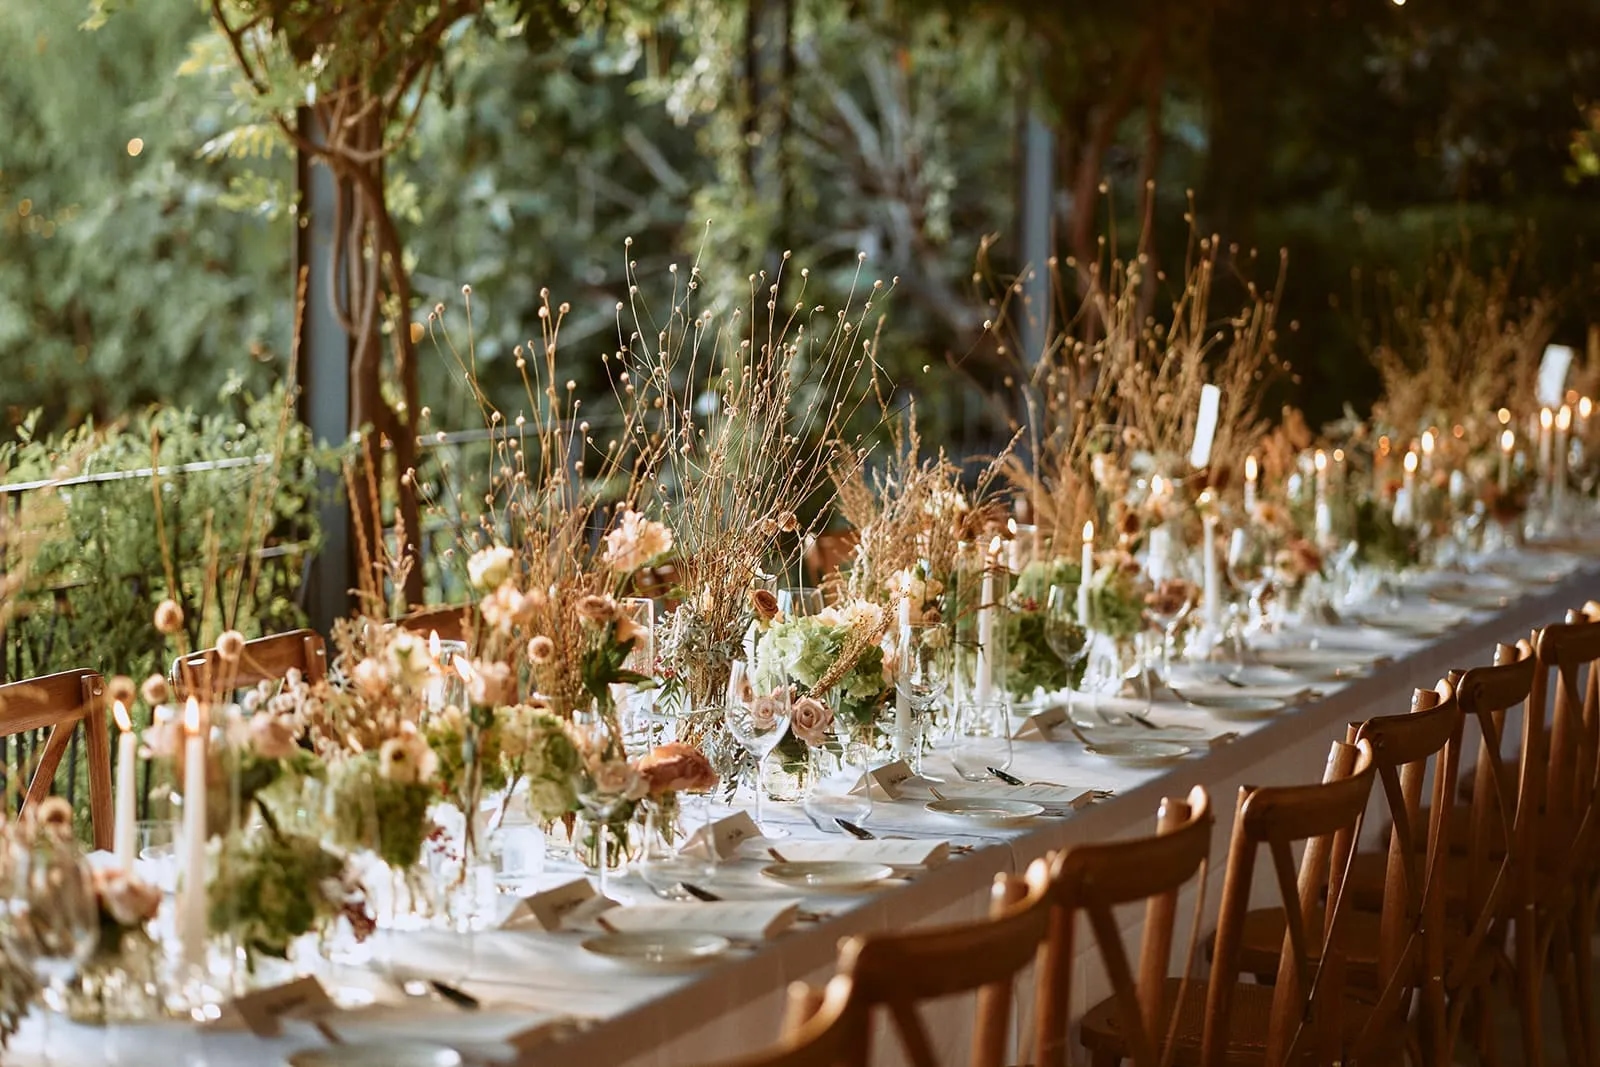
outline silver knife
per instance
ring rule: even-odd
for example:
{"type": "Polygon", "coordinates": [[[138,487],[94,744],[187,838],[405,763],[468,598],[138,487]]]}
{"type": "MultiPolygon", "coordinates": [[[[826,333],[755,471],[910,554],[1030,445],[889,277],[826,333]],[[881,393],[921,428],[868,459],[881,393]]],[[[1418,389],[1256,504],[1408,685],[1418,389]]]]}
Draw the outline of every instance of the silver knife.
{"type": "Polygon", "coordinates": [[[843,818],[836,817],[835,822],[841,829],[860,840],[876,840],[876,835],[866,829],[843,818]]]}

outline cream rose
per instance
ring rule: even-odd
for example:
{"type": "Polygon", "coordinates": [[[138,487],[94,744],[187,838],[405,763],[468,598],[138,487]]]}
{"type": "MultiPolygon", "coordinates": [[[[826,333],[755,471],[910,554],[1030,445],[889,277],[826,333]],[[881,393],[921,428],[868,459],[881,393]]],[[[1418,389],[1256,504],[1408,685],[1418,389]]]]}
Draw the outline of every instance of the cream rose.
{"type": "Polygon", "coordinates": [[[616,528],[605,536],[606,549],[602,558],[607,565],[619,572],[630,573],[639,569],[671,550],[674,544],[672,533],[664,524],[647,519],[630,508],[623,511],[616,528]]]}

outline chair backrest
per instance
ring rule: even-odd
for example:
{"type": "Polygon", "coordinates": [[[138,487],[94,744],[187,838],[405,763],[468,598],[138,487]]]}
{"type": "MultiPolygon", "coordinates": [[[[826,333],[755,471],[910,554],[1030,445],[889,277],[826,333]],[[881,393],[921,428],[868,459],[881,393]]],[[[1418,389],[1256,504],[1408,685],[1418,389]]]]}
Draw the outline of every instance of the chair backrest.
{"type": "Polygon", "coordinates": [[[852,996],[853,983],[846,975],[836,975],[823,990],[816,990],[802,982],[793,983],[789,988],[784,1020],[779,1041],[771,1048],[734,1060],[721,1063],[717,1067],[836,1067],[853,1062],[852,1050],[863,1045],[868,1018],[862,1004],[852,996]]]}
{"type": "Polygon", "coordinates": [[[1240,951],[1258,850],[1267,847],[1286,920],[1284,949],[1272,1001],[1266,1039],[1266,1063],[1281,1064],[1307,1055],[1331,1063],[1340,1053],[1339,1014],[1343,977],[1340,919],[1345,910],[1344,885],[1374,779],[1372,743],[1363,739],[1354,744],[1334,742],[1322,784],[1241,789],[1231,838],[1205,1012],[1200,1061],[1202,1067],[1223,1067],[1234,994],[1240,972],[1240,951]],[[1297,875],[1293,846],[1302,840],[1306,845],[1297,875]],[[1323,929],[1312,930],[1321,914],[1323,929]]]}
{"type": "Polygon", "coordinates": [[[1536,668],[1524,723],[1522,769],[1514,830],[1515,848],[1530,858],[1555,828],[1573,844],[1561,862],[1571,865],[1588,861],[1581,848],[1594,834],[1593,812],[1600,761],[1600,705],[1596,686],[1600,684],[1600,623],[1573,612],[1566,622],[1545,627],[1534,640],[1536,668]],[[1550,714],[1548,730],[1544,727],[1546,707],[1550,714]]]}
{"type": "MultiPolygon", "coordinates": [[[[1510,890],[1514,863],[1513,834],[1518,787],[1502,751],[1509,712],[1527,702],[1534,682],[1536,662],[1526,642],[1522,646],[1498,645],[1494,665],[1450,673],[1464,721],[1477,723],[1480,741],[1467,813],[1466,864],[1461,892],[1463,905],[1456,923],[1460,935],[1451,945],[1440,991],[1447,999],[1447,1009],[1437,1016],[1436,1048],[1446,1058],[1469,1023],[1467,1012],[1480,1004],[1480,999],[1466,994],[1494,978],[1506,930],[1515,917],[1510,890]]],[[[1429,1007],[1438,1014],[1436,1002],[1429,1007]]]]}
{"type": "Polygon", "coordinates": [[[1032,963],[1047,935],[1051,917],[1048,865],[1042,858],[1033,862],[1024,878],[998,877],[992,894],[989,918],[971,923],[903,933],[848,938],[839,949],[839,973],[851,978],[853,998],[869,1017],[845,1062],[851,1067],[866,1067],[880,1061],[871,1054],[871,1017],[879,1008],[887,1012],[910,1067],[938,1067],[940,1062],[919,1009],[921,1003],[972,992],[978,993],[971,1055],[958,1061],[976,1067],[999,1067],[1008,1062],[1014,978],[1032,963]]]}
{"type": "Polygon", "coordinates": [[[312,683],[323,680],[328,672],[325,643],[321,635],[308,628],[267,636],[246,642],[242,654],[233,662],[228,662],[213,648],[182,657],[174,662],[171,672],[172,683],[181,696],[221,697],[265,681],[283,680],[291,670],[298,670],[306,681],[312,683]]]}
{"type": "Polygon", "coordinates": [[[416,611],[393,621],[403,629],[411,633],[428,636],[436,633],[441,641],[467,641],[472,608],[468,605],[453,605],[416,611]]]}
{"type": "Polygon", "coordinates": [[[1358,1061],[1374,1049],[1373,1043],[1405,1026],[1413,991],[1421,988],[1432,1001],[1431,1022],[1444,1010],[1437,983],[1442,980],[1445,938],[1446,866],[1451,854],[1451,824],[1463,731],[1462,713],[1452,684],[1446,679],[1432,689],[1415,691],[1411,714],[1377,717],[1352,728],[1352,741],[1371,743],[1375,771],[1392,821],[1380,924],[1378,967],[1379,998],[1353,1050],[1358,1061]],[[1423,793],[1431,774],[1433,785],[1427,826],[1421,825],[1423,793]]]}
{"type": "Polygon", "coordinates": [[[1184,801],[1164,798],[1158,811],[1156,834],[1138,839],[1077,846],[1057,855],[1050,864],[1052,915],[1049,936],[1041,949],[1036,971],[1035,1054],[1031,1062],[1041,1067],[1064,1067],[1066,1056],[1072,972],[1076,964],[1074,942],[1080,913],[1086,918],[1116,1004],[1118,1028],[1134,1067],[1154,1067],[1167,1061],[1168,1036],[1162,1026],[1179,890],[1201,870],[1201,900],[1214,820],[1208,792],[1197,785],[1184,801]],[[1138,901],[1147,901],[1137,978],[1133,970],[1113,908],[1138,901]]]}
{"type": "Polygon", "coordinates": [[[22,805],[36,804],[50,794],[59,764],[81,722],[83,726],[88,778],[91,825],[95,847],[105,849],[112,847],[113,823],[109,728],[106,718],[105,685],[102,676],[93,670],[81,669],[0,685],[0,736],[7,737],[38,730],[47,730],[42,748],[33,759],[34,767],[22,805]]]}

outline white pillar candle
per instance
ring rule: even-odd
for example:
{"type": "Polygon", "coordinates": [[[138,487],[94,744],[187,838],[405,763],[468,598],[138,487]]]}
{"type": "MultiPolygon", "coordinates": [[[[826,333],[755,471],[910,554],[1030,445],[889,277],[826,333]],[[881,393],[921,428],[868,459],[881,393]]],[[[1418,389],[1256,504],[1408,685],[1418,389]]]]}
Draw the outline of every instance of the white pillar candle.
{"type": "Polygon", "coordinates": [[[1088,520],[1083,527],[1081,574],[1078,590],[1077,609],[1079,625],[1086,631],[1090,628],[1089,591],[1094,569],[1094,523],[1088,520]]]}
{"type": "Polygon", "coordinates": [[[190,697],[185,708],[184,725],[183,857],[184,861],[178,906],[177,928],[184,965],[203,968],[206,964],[207,918],[206,875],[207,834],[206,817],[207,798],[206,792],[207,737],[201,709],[197,699],[190,697]]]}
{"type": "Polygon", "coordinates": [[[135,830],[136,822],[136,736],[125,704],[118,699],[113,706],[113,715],[120,732],[117,769],[113,847],[118,866],[125,872],[131,872],[136,858],[135,830]]]}
{"type": "Polygon", "coordinates": [[[1324,450],[1318,449],[1314,455],[1316,497],[1314,509],[1315,538],[1319,544],[1326,544],[1331,540],[1332,534],[1331,504],[1329,494],[1329,467],[1328,456],[1324,450]]]}
{"type": "Polygon", "coordinates": [[[1548,480],[1551,465],[1552,449],[1552,432],[1554,416],[1550,408],[1546,407],[1542,409],[1539,416],[1538,459],[1538,474],[1541,480],[1548,480]]]}
{"type": "Polygon", "coordinates": [[[1202,519],[1203,531],[1203,541],[1204,615],[1206,627],[1214,633],[1220,634],[1222,627],[1222,608],[1220,590],[1220,575],[1216,551],[1217,516],[1207,513],[1202,519]]]}
{"type": "Polygon", "coordinates": [[[1500,435],[1500,457],[1498,483],[1501,493],[1506,493],[1510,486],[1511,460],[1515,445],[1515,433],[1507,427],[1500,435]]]}
{"type": "Polygon", "coordinates": [[[1252,454],[1247,457],[1245,464],[1244,506],[1247,512],[1252,511],[1257,502],[1259,467],[1256,457],[1252,454]]]}
{"type": "MultiPolygon", "coordinates": [[[[904,758],[910,756],[912,745],[912,717],[909,701],[903,689],[897,687],[895,710],[895,742],[898,755],[904,758]]],[[[899,666],[901,670],[907,669],[911,635],[911,602],[908,594],[898,601],[898,646],[901,651],[899,666]]]]}
{"type": "Polygon", "coordinates": [[[1422,433],[1420,444],[1421,448],[1421,471],[1425,477],[1431,475],[1433,468],[1433,458],[1436,446],[1436,434],[1431,428],[1422,433]]]}
{"type": "Polygon", "coordinates": [[[437,631],[431,631],[428,643],[430,662],[428,676],[424,689],[424,705],[428,710],[435,711],[442,710],[445,704],[445,685],[441,655],[441,642],[437,631]]]}
{"type": "Polygon", "coordinates": [[[1555,438],[1552,471],[1552,496],[1558,505],[1563,501],[1567,486],[1568,464],[1568,437],[1572,421],[1572,409],[1564,404],[1555,418],[1555,438]]]}
{"type": "Polygon", "coordinates": [[[1158,584],[1171,577],[1168,570],[1168,559],[1170,552],[1170,533],[1163,524],[1152,529],[1147,550],[1146,571],[1151,582],[1158,584]]]}
{"type": "Polygon", "coordinates": [[[974,699],[980,707],[992,702],[998,606],[995,577],[1001,550],[1001,538],[995,537],[983,559],[983,574],[978,622],[978,653],[974,699]]]}
{"type": "Polygon", "coordinates": [[[1404,478],[1402,487],[1395,500],[1393,520],[1398,526],[1412,526],[1415,520],[1414,510],[1415,506],[1416,474],[1418,466],[1418,453],[1414,450],[1409,450],[1404,461],[1404,478]]]}

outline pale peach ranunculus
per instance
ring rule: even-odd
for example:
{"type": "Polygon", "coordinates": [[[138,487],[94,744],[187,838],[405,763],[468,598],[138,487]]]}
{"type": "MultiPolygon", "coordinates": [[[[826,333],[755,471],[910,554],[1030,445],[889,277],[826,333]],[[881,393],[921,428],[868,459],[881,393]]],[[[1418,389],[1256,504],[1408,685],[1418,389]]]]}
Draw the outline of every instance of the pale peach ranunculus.
{"type": "Polygon", "coordinates": [[[114,868],[97,868],[94,872],[95,891],[105,909],[119,926],[132,928],[154,919],[160,907],[162,896],[159,888],[150,885],[129,872],[114,868]]]}
{"type": "Polygon", "coordinates": [[[618,613],[618,605],[612,597],[592,594],[580,598],[576,603],[574,609],[581,619],[590,623],[601,624],[609,622],[616,618],[618,613]]]}
{"type": "Polygon", "coordinates": [[[606,548],[602,558],[606,564],[619,573],[632,573],[671,550],[674,542],[670,529],[663,524],[646,518],[641,514],[629,508],[624,510],[615,528],[605,536],[606,548]]]}
{"type": "Polygon", "coordinates": [[[816,747],[826,743],[835,718],[833,710],[826,704],[814,697],[806,696],[794,702],[792,713],[791,732],[808,746],[816,747]]]}

